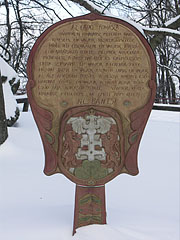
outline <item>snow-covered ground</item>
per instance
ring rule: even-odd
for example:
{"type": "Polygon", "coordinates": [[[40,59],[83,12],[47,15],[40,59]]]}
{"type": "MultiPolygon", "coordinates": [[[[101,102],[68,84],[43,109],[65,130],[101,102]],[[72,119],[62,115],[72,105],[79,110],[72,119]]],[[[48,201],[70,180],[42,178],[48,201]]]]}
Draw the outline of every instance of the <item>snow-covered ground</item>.
{"type": "Polygon", "coordinates": [[[21,113],[21,117],[14,127],[9,128],[9,138],[4,144],[0,146],[0,239],[5,240],[97,240],[179,240],[179,166],[180,154],[179,150],[180,142],[180,113],[176,112],[169,112],[153,110],[143,136],[138,154],[140,174],[135,177],[127,175],[120,175],[106,185],[107,221],[108,225],[95,225],[79,228],[73,238],[72,235],[73,213],[75,189],[75,185],[63,176],[59,174],[48,177],[43,174],[44,158],[40,137],[30,111],[27,113],[21,113]]]}

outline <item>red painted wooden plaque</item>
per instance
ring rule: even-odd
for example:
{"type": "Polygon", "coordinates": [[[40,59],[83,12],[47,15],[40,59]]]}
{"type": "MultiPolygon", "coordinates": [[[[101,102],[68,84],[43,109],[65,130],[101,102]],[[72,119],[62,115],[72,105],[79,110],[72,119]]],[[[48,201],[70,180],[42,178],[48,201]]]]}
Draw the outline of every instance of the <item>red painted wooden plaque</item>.
{"type": "Polygon", "coordinates": [[[131,25],[119,19],[92,14],[60,21],[49,28],[40,36],[33,47],[29,57],[27,70],[29,80],[27,86],[28,96],[32,111],[42,138],[45,154],[45,175],[51,175],[57,173],[61,173],[78,185],[76,197],[74,232],[77,227],[93,223],[105,223],[104,184],[120,174],[125,173],[132,175],[138,175],[137,155],[139,144],[154,101],[156,89],[155,82],[156,62],[152,51],[148,43],[141,33],[131,25]],[[101,194],[97,194],[98,189],[92,189],[99,186],[101,194]]]}

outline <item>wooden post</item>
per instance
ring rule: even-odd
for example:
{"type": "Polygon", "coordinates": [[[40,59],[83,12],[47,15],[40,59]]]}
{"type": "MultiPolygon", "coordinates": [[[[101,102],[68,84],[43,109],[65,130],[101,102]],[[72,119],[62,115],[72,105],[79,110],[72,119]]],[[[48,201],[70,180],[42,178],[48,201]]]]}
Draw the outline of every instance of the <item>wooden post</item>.
{"type": "Polygon", "coordinates": [[[106,224],[106,215],[105,194],[105,185],[101,186],[96,186],[92,187],[82,186],[76,185],[75,202],[74,218],[73,235],[76,233],[76,229],[82,226],[86,226],[92,224],[106,224]]]}
{"type": "Polygon", "coordinates": [[[7,126],[7,122],[5,112],[5,106],[4,102],[3,89],[2,85],[1,72],[0,74],[0,144],[4,143],[8,136],[7,126]]]}

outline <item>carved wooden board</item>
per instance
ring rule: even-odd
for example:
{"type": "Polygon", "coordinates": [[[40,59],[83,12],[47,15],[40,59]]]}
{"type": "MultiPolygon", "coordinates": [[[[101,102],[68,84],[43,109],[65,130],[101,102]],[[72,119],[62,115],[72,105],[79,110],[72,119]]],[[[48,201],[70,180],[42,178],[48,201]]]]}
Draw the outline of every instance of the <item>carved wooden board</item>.
{"type": "Polygon", "coordinates": [[[43,141],[46,159],[44,172],[48,175],[61,172],[71,180],[78,184],[92,186],[104,184],[120,173],[127,173],[133,175],[138,174],[137,155],[139,143],[153,104],[155,93],[155,73],[156,67],[154,55],[146,40],[137,29],[122,20],[93,14],[89,14],[84,16],[61,21],[47,29],[36,42],[30,54],[27,71],[29,79],[27,87],[29,101],[43,141]]]}

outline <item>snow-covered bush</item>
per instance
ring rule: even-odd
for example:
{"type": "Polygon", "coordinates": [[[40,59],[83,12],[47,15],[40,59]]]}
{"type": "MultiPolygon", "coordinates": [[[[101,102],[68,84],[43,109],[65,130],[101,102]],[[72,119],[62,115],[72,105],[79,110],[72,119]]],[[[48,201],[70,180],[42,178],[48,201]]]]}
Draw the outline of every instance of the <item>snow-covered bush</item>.
{"type": "Polygon", "coordinates": [[[5,111],[7,120],[7,124],[8,126],[12,126],[17,120],[19,117],[19,109],[17,106],[17,104],[15,98],[13,94],[15,94],[19,86],[20,82],[20,81],[16,72],[0,57],[0,67],[1,77],[3,85],[3,89],[5,104],[5,111]]]}

